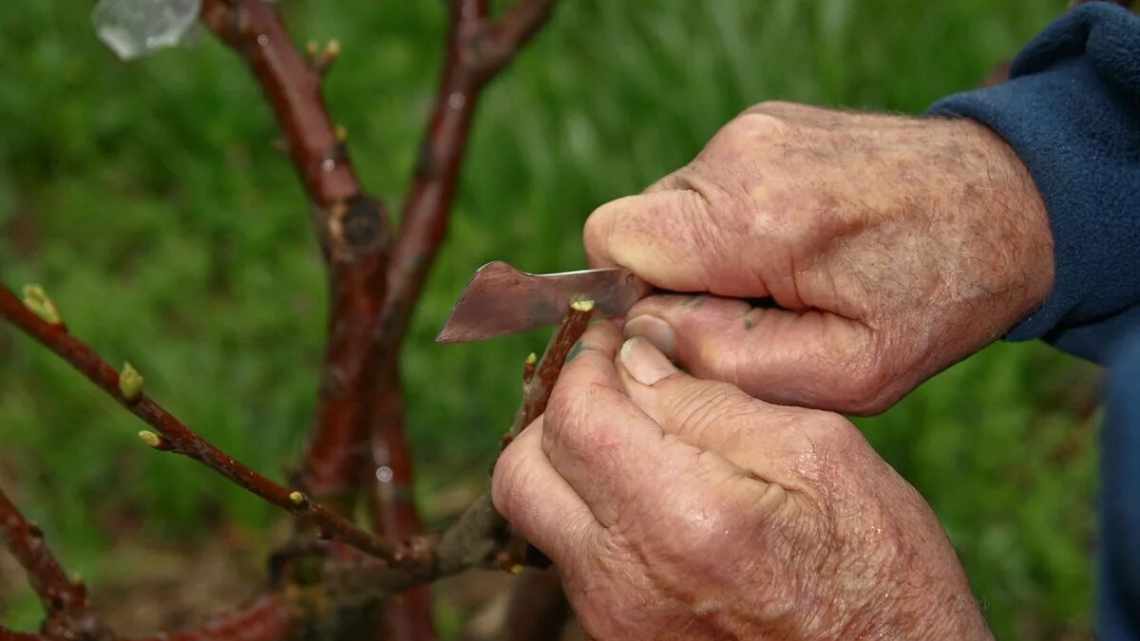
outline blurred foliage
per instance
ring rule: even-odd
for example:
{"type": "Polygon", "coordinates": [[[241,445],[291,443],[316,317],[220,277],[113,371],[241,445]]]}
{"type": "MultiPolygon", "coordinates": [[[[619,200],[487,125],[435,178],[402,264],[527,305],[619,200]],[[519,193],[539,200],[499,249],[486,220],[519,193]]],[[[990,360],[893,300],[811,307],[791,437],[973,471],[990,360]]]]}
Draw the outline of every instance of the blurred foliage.
{"type": "MultiPolygon", "coordinates": [[[[5,284],[44,283],[73,329],[116,363],[128,359],[146,375],[149,391],[220,446],[272,475],[295,463],[311,420],[324,330],[324,272],[311,233],[308,209],[288,162],[273,149],[274,125],[244,67],[205,33],[190,45],[126,66],[95,40],[83,2],[0,2],[0,273],[5,284]]],[[[431,340],[472,269],[490,259],[505,258],[534,271],[574,268],[584,262],[578,233],[585,216],[599,203],[638,190],[691,158],[718,127],[748,105],[768,98],[916,113],[942,95],[971,87],[1063,10],[1064,0],[949,0],[931,3],[902,0],[564,0],[550,28],[485,95],[450,235],[417,314],[403,362],[423,500],[460,477],[481,478],[517,401],[519,361],[544,339],[533,334],[473,345],[438,347],[431,340]]],[[[999,345],[941,375],[885,416],[860,422],[883,455],[933,503],[957,546],[999,638],[1067,638],[1088,635],[1096,434],[1087,406],[1095,373],[1038,345],[999,345]]],[[[221,518],[262,529],[272,516],[265,507],[187,461],[152,454],[133,436],[139,425],[53,357],[9,330],[0,331],[0,475],[55,542],[70,567],[95,580],[113,571],[99,554],[128,521],[151,537],[192,537],[221,518]]],[[[338,37],[346,49],[327,83],[328,104],[350,133],[350,149],[367,184],[396,208],[413,163],[438,64],[444,16],[441,1],[285,0],[283,4],[298,39],[338,37]]],[[[37,617],[27,598],[10,601],[0,620],[28,623],[37,617]]]]}

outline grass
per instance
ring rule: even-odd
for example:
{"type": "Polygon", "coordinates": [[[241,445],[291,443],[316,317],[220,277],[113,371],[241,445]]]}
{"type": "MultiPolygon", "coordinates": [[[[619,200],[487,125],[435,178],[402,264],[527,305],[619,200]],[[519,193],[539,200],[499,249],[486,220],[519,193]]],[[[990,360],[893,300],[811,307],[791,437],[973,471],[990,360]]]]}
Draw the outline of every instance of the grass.
{"type": "MultiPolygon", "coordinates": [[[[47,286],[72,328],[116,362],[128,359],[145,373],[149,391],[219,445],[270,474],[294,465],[311,421],[324,327],[324,275],[299,187],[288,164],[274,149],[271,117],[244,69],[210,37],[131,65],[118,62],[96,42],[85,10],[62,0],[0,4],[0,124],[0,275],[9,287],[36,281],[47,286]]],[[[537,272],[583,265],[580,225],[597,204],[638,190],[691,158],[719,126],[748,105],[771,98],[851,108],[918,113],[941,95],[975,86],[994,62],[1007,57],[1063,9],[1063,1],[743,0],[565,0],[547,32],[489,92],[482,106],[449,237],[418,312],[403,361],[413,439],[421,462],[420,495],[426,502],[458,478],[482,474],[517,400],[517,361],[543,341],[540,335],[510,337],[485,344],[439,347],[430,340],[476,265],[500,257],[537,272]]],[[[861,422],[873,444],[933,503],[957,546],[999,638],[1056,638],[1087,635],[1090,618],[1094,431],[1078,407],[1090,393],[1090,372],[1040,345],[998,345],[941,375],[885,416],[861,422]]],[[[98,582],[113,570],[103,554],[126,514],[142,526],[139,536],[191,539],[222,519],[257,531],[273,516],[266,508],[187,462],[152,454],[135,439],[136,423],[45,352],[7,330],[0,334],[0,472],[74,569],[98,582]]],[[[351,151],[368,186],[395,205],[411,169],[434,82],[444,17],[441,2],[283,1],[298,39],[338,37],[346,48],[326,87],[333,113],[349,130],[351,151]]],[[[26,626],[38,618],[26,592],[0,603],[0,620],[26,626]]]]}

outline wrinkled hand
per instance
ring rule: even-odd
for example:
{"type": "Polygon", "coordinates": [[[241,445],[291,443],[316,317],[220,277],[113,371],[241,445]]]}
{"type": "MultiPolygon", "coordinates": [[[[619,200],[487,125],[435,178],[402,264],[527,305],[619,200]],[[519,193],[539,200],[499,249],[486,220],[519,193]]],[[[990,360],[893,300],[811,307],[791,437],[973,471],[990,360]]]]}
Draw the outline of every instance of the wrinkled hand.
{"type": "Polygon", "coordinates": [[[967,120],[922,119],[837,112],[784,103],[763,103],[724,126],[692,163],[663,179],[643,194],[613,201],[594,212],[585,226],[586,249],[594,265],[622,264],[661,289],[739,298],[772,298],[781,309],[754,308],[738,299],[656,296],[630,311],[627,335],[643,335],[697,376],[735,383],[750,394],[771,401],[858,413],[880,412],[925,379],[997,338],[1039,306],[1053,287],[1052,239],[1042,201],[1026,169],[1006,144],[986,128],[967,120]]]}
{"type": "Polygon", "coordinates": [[[679,371],[647,341],[636,337],[619,349],[620,331],[611,323],[595,323],[584,337],[579,355],[565,367],[545,413],[505,451],[494,470],[494,504],[524,535],[558,564],[569,598],[588,633],[599,641],[748,639],[761,640],[951,639],[966,641],[990,638],[958,561],[936,519],[918,493],[877,456],[850,422],[832,413],[771,405],[751,398],[731,384],[701,381],[679,371]]]}

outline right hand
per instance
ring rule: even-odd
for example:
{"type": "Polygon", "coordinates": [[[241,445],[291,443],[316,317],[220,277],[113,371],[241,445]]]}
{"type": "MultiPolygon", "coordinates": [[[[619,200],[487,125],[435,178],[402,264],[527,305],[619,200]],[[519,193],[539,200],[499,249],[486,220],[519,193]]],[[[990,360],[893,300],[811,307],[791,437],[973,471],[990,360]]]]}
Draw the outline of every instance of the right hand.
{"type": "Polygon", "coordinates": [[[1042,200],[1024,165],[1002,140],[980,124],[965,120],[927,119],[837,112],[791,104],[762,103],[723,127],[694,161],[641,194],[607,203],[590,216],[584,233],[587,252],[594,266],[622,265],[659,288],[713,296],[652,296],[632,308],[625,333],[644,337],[697,376],[730,382],[762,400],[863,414],[881,412],[927,378],[998,338],[1042,303],[1053,287],[1052,237],[1042,200]],[[757,309],[738,299],[771,297],[781,309],[757,309]]]}
{"type": "Polygon", "coordinates": [[[558,380],[545,413],[508,446],[494,467],[493,503],[518,531],[555,561],[578,619],[588,633],[600,641],[712,641],[731,639],[799,641],[848,641],[858,639],[992,641],[960,563],[932,511],[914,489],[875,453],[858,430],[842,416],[822,411],[776,406],[754,399],[730,384],[699,380],[679,370],[648,342],[637,337],[624,342],[612,322],[592,324],[558,380]]]}

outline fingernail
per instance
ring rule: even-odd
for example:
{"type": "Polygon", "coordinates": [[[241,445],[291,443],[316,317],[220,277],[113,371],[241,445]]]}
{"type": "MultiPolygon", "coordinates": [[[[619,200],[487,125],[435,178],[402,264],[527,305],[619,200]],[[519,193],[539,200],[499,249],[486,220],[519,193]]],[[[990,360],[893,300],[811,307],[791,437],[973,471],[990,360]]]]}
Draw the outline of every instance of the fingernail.
{"type": "Polygon", "coordinates": [[[644,385],[650,386],[677,372],[677,368],[649,341],[641,337],[634,337],[627,340],[623,345],[620,351],[620,357],[624,366],[634,379],[644,385]]]}
{"type": "Polygon", "coordinates": [[[628,338],[639,336],[645,338],[666,356],[671,359],[675,357],[675,334],[671,326],[663,320],[657,317],[649,315],[642,315],[629,320],[624,327],[624,335],[628,338]]]}

